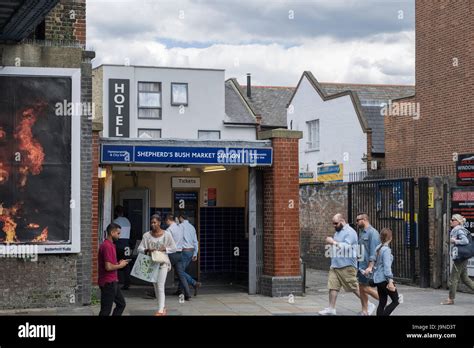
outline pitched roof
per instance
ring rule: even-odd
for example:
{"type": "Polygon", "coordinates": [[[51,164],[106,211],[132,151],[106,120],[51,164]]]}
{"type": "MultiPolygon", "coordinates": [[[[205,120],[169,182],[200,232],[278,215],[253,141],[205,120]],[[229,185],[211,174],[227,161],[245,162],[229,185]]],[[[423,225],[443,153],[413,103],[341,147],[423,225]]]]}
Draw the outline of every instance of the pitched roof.
{"type": "Polygon", "coordinates": [[[287,128],[287,105],[289,100],[295,89],[294,87],[257,86],[251,86],[251,97],[249,101],[256,113],[261,115],[262,119],[261,125],[264,127],[287,128]]]}
{"type": "Polygon", "coordinates": [[[365,84],[328,83],[321,82],[320,85],[328,94],[335,94],[347,90],[351,90],[357,94],[361,103],[361,108],[370,128],[372,129],[372,152],[381,154],[385,152],[384,145],[384,120],[381,111],[382,106],[380,104],[396,99],[403,98],[414,95],[415,91],[415,86],[405,85],[387,85],[365,84]]]}
{"type": "Polygon", "coordinates": [[[226,116],[224,122],[226,124],[239,124],[256,125],[255,112],[249,104],[244,95],[236,79],[232,78],[225,81],[225,110],[226,116]]]}
{"type": "Polygon", "coordinates": [[[288,102],[288,106],[290,105],[296,93],[298,88],[302,81],[305,76],[307,79],[322,99],[324,101],[330,100],[344,96],[349,96],[352,102],[363,131],[364,133],[371,132],[371,130],[369,126],[366,118],[362,110],[359,98],[356,93],[349,89],[345,89],[336,93],[328,94],[310,71],[305,71],[302,75],[295,90],[293,92],[288,102]]]}

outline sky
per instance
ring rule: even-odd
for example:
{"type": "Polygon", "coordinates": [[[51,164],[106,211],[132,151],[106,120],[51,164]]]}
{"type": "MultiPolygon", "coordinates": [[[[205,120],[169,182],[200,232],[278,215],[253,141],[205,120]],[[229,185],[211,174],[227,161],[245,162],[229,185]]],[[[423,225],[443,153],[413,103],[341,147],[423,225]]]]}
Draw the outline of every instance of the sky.
{"type": "Polygon", "coordinates": [[[235,77],[244,85],[246,73],[252,73],[252,84],[270,86],[295,86],[304,70],[310,70],[320,82],[370,83],[379,84],[415,84],[415,0],[178,0],[87,0],[87,46],[96,51],[95,67],[101,64],[117,64],[226,69],[226,78],[235,77]]]}

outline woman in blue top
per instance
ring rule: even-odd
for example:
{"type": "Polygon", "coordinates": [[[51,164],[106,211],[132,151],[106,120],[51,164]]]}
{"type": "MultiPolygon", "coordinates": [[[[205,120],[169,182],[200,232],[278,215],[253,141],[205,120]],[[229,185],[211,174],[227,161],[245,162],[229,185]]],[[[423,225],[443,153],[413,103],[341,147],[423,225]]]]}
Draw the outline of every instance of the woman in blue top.
{"type": "Polygon", "coordinates": [[[393,281],[393,275],[391,267],[393,261],[393,257],[389,245],[392,240],[392,230],[385,228],[381,231],[380,236],[381,244],[376,249],[375,272],[374,270],[373,280],[376,286],[379,297],[379,304],[377,310],[377,316],[389,316],[399,304],[399,296],[393,281]],[[392,302],[387,307],[386,305],[389,296],[392,302]]]}

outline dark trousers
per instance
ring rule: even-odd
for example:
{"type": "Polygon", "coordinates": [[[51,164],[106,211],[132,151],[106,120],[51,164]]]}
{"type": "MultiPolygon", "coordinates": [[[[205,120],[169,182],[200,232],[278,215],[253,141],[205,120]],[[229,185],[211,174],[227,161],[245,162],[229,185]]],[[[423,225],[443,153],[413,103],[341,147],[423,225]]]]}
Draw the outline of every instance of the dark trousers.
{"type": "Polygon", "coordinates": [[[377,283],[377,290],[379,297],[379,304],[377,310],[377,316],[389,316],[393,311],[399,304],[399,296],[397,290],[392,292],[387,289],[388,282],[386,281],[381,283],[377,283]],[[387,306],[386,305],[389,296],[392,302],[387,306]]]}
{"type": "MultiPolygon", "coordinates": [[[[127,259],[131,259],[131,251],[130,246],[129,239],[120,239],[116,241],[117,254],[117,258],[118,260],[127,259]],[[128,249],[128,255],[125,254],[128,249]]],[[[130,276],[131,268],[130,264],[126,264],[128,265],[123,268],[118,270],[120,276],[120,273],[123,280],[123,284],[126,288],[130,286],[130,276]]]]}
{"type": "Polygon", "coordinates": [[[192,297],[191,296],[188,283],[185,276],[184,266],[182,260],[182,256],[181,252],[175,252],[177,253],[170,254],[168,255],[171,263],[177,274],[179,279],[180,287],[184,290],[184,294],[186,298],[192,297]]]}
{"type": "Polygon", "coordinates": [[[101,293],[101,308],[99,316],[109,316],[112,309],[113,304],[115,301],[115,307],[112,314],[114,316],[121,316],[126,306],[125,300],[121,292],[119,287],[118,282],[114,282],[110,283],[106,283],[104,286],[100,287],[101,293]]]}

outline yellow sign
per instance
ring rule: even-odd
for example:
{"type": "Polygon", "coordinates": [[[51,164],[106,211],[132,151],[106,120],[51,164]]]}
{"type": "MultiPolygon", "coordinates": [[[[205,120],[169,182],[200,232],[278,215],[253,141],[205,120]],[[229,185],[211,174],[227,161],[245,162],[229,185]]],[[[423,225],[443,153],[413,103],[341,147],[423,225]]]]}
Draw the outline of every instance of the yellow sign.
{"type": "Polygon", "coordinates": [[[319,167],[317,171],[317,181],[320,182],[343,182],[343,164],[337,164],[339,165],[334,165],[319,167]]]}
{"type": "Polygon", "coordinates": [[[434,187],[429,187],[428,190],[428,208],[434,208],[434,187]]]}

